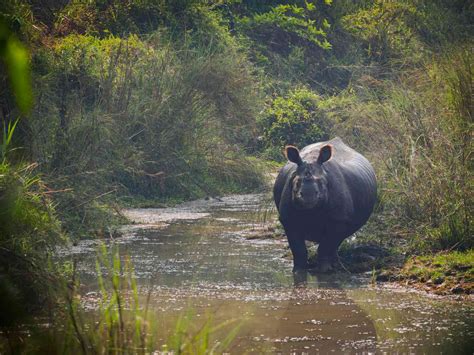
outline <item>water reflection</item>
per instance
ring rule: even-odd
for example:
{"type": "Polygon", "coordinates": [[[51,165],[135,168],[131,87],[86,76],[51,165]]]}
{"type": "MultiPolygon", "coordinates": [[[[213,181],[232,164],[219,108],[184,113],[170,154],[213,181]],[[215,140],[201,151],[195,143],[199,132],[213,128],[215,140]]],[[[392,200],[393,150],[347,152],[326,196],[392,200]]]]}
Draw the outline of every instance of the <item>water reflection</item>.
{"type": "MultiPolygon", "coordinates": [[[[197,201],[168,209],[138,209],[129,211],[129,215],[147,228],[127,227],[125,237],[114,242],[121,244],[121,254],[131,256],[142,296],[152,293],[151,306],[163,327],[163,339],[180,314],[190,305],[196,314],[195,325],[201,327],[208,314],[212,316],[216,324],[233,318],[242,322],[239,335],[233,344],[234,352],[291,352],[324,353],[332,351],[349,353],[388,352],[411,353],[469,353],[472,349],[474,309],[472,303],[459,303],[428,298],[420,295],[368,287],[370,277],[346,274],[316,275],[305,272],[291,274],[291,260],[282,258],[287,244],[284,239],[257,240],[244,239],[250,230],[260,223],[263,195],[242,195],[226,197],[221,200],[197,201]]],[[[96,242],[88,241],[63,254],[73,253],[81,258],[79,268],[86,291],[96,291],[95,258],[96,242]]]]}
{"type": "Polygon", "coordinates": [[[318,275],[303,271],[293,274],[295,281],[291,299],[286,305],[282,316],[275,329],[276,333],[281,335],[272,341],[274,345],[272,351],[284,353],[295,352],[320,353],[341,352],[374,353],[377,345],[377,333],[371,317],[356,303],[348,296],[346,291],[343,287],[347,281],[347,275],[318,275]]]}

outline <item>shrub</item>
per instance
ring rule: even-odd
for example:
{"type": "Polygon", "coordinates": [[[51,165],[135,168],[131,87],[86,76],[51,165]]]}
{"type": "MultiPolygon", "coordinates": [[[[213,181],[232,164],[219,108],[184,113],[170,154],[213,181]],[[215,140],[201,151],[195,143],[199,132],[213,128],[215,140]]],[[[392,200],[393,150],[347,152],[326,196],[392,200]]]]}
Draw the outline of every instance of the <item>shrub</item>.
{"type": "Polygon", "coordinates": [[[55,294],[54,290],[58,283],[58,272],[51,259],[55,248],[66,240],[62,233],[46,188],[34,173],[35,165],[13,167],[4,161],[0,166],[0,305],[0,326],[11,325],[34,310],[44,306],[48,302],[53,302],[55,294]]]}
{"type": "Polygon", "coordinates": [[[413,27],[416,25],[417,15],[417,8],[412,4],[397,2],[393,2],[376,1],[373,6],[366,8],[360,8],[359,11],[347,15],[342,19],[342,23],[345,28],[361,38],[366,42],[367,57],[383,63],[389,60],[408,56],[413,60],[415,56],[422,54],[420,47],[415,36],[413,27]]]}
{"type": "Polygon", "coordinates": [[[81,206],[74,217],[65,219],[78,222],[82,229],[104,229],[93,225],[101,214],[92,204],[103,205],[105,201],[101,196],[137,195],[153,199],[188,198],[259,187],[263,180],[252,162],[246,158],[246,150],[252,150],[256,140],[255,118],[261,95],[253,74],[253,68],[233,38],[220,29],[215,31],[215,37],[207,37],[211,28],[219,28],[218,15],[209,15],[201,30],[193,33],[183,41],[172,41],[172,35],[166,30],[156,32],[143,41],[133,34],[125,39],[112,36],[101,39],[88,35],[70,35],[57,40],[53,46],[37,52],[35,59],[36,87],[41,96],[31,120],[32,134],[31,153],[49,176],[49,182],[57,189],[74,188],[58,198],[61,210],[72,212],[71,206],[81,206]]]}
{"type": "Polygon", "coordinates": [[[322,57],[328,53],[331,46],[327,39],[326,35],[330,28],[330,24],[321,12],[331,1],[326,1],[318,9],[313,2],[296,3],[292,4],[285,3],[281,4],[274,2],[260,2],[256,4],[252,2],[236,5],[242,14],[236,18],[237,23],[236,32],[243,35],[248,44],[248,49],[254,62],[266,72],[265,85],[270,87],[273,92],[285,92],[295,85],[315,85],[316,72],[321,68],[322,57]],[[273,82],[266,82],[269,76],[273,82]],[[242,11],[243,7],[247,11],[242,11]]]}
{"type": "Polygon", "coordinates": [[[259,119],[259,123],[262,130],[262,143],[268,156],[277,160],[282,160],[282,151],[285,145],[290,144],[295,145],[301,148],[309,144],[328,139],[332,123],[328,118],[325,111],[320,107],[321,98],[312,91],[305,88],[297,88],[292,91],[285,97],[276,97],[269,103],[259,119]]]}
{"type": "Polygon", "coordinates": [[[253,18],[243,18],[242,23],[248,30],[254,32],[254,36],[264,37],[275,45],[281,43],[284,47],[286,42],[296,44],[305,44],[310,43],[326,49],[332,47],[325,38],[326,34],[324,30],[330,27],[326,19],[322,20],[319,27],[316,20],[311,16],[316,10],[316,6],[311,2],[306,2],[304,8],[295,4],[280,4],[270,8],[268,12],[254,14],[253,18]]]}

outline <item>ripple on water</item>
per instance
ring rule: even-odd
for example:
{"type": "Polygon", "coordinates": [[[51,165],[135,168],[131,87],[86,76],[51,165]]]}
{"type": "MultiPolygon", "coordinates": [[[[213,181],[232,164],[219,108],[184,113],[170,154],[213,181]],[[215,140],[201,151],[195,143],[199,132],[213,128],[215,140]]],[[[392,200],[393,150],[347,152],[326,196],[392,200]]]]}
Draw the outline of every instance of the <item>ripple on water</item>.
{"type": "MultiPolygon", "coordinates": [[[[474,335],[474,307],[472,303],[461,303],[432,298],[398,289],[368,287],[370,275],[308,275],[300,287],[293,287],[295,281],[291,272],[291,262],[282,258],[286,247],[285,239],[247,239],[254,230],[265,230],[265,224],[274,220],[276,216],[268,207],[266,195],[230,195],[219,199],[191,201],[171,208],[149,209],[127,209],[125,214],[137,224],[123,228],[124,238],[106,243],[121,243],[121,255],[130,255],[133,262],[141,299],[144,305],[150,299],[149,309],[163,318],[163,329],[172,329],[177,317],[191,305],[203,323],[209,313],[217,323],[237,319],[242,320],[241,334],[237,338],[235,353],[252,352],[291,353],[326,353],[331,352],[363,353],[386,352],[411,353],[465,353],[474,335]],[[265,217],[258,211],[266,211],[265,217]]],[[[81,256],[78,269],[86,290],[81,301],[92,310],[101,298],[95,285],[95,256],[97,241],[80,241],[79,246],[59,252],[62,257],[69,255],[81,256]]]]}

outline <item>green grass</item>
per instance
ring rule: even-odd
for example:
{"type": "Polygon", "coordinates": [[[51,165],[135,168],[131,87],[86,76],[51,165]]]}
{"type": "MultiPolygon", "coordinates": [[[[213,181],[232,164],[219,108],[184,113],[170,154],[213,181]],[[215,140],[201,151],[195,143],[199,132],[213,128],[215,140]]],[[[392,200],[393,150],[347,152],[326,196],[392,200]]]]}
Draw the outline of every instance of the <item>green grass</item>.
{"type": "Polygon", "coordinates": [[[121,258],[118,247],[107,248],[103,245],[98,251],[96,265],[98,288],[97,308],[89,309],[84,308],[83,294],[80,292],[81,284],[77,276],[76,265],[73,264],[72,279],[63,285],[62,296],[58,305],[50,315],[43,314],[43,318],[49,323],[48,327],[27,323],[19,327],[3,328],[4,332],[0,333],[0,352],[13,353],[39,353],[58,354],[62,353],[87,354],[146,354],[162,351],[177,354],[204,354],[224,352],[230,347],[240,328],[238,320],[232,319],[216,324],[210,316],[203,322],[195,318],[192,306],[185,310],[178,318],[173,326],[172,321],[166,323],[169,328],[163,328],[158,311],[150,309],[151,291],[144,295],[140,293],[134,274],[133,266],[128,257],[121,258]],[[26,329],[29,337],[22,337],[26,329]]]}
{"type": "Polygon", "coordinates": [[[61,267],[52,261],[54,249],[67,241],[66,236],[61,232],[60,225],[56,217],[55,210],[44,185],[35,172],[36,164],[12,166],[6,163],[0,163],[0,312],[0,325],[12,325],[28,316],[31,312],[36,311],[54,303],[57,295],[57,288],[61,279],[59,274],[61,267]]]}
{"type": "Polygon", "coordinates": [[[461,251],[442,252],[432,255],[426,255],[410,257],[398,274],[402,280],[411,280],[415,282],[430,285],[440,285],[435,287],[441,292],[446,291],[470,293],[474,290],[474,250],[461,251]],[[461,288],[456,291],[456,287],[461,288]]]}
{"type": "Polygon", "coordinates": [[[455,252],[444,252],[433,255],[416,256],[409,259],[404,266],[402,273],[406,276],[415,276],[421,280],[427,280],[439,277],[456,276],[470,282],[474,281],[474,250],[470,250],[465,252],[453,251],[455,252]]]}

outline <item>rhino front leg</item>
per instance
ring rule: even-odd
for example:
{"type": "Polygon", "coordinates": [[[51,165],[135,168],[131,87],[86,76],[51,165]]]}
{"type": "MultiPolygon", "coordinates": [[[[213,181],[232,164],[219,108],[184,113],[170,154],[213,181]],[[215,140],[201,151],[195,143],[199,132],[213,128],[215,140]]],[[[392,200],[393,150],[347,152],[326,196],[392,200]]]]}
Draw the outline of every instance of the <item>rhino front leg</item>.
{"type": "Polygon", "coordinates": [[[306,270],[308,267],[308,256],[307,249],[305,243],[304,238],[302,238],[298,235],[299,234],[285,228],[285,232],[287,236],[288,242],[293,255],[293,264],[294,262],[293,272],[296,272],[300,270],[306,270]]]}

